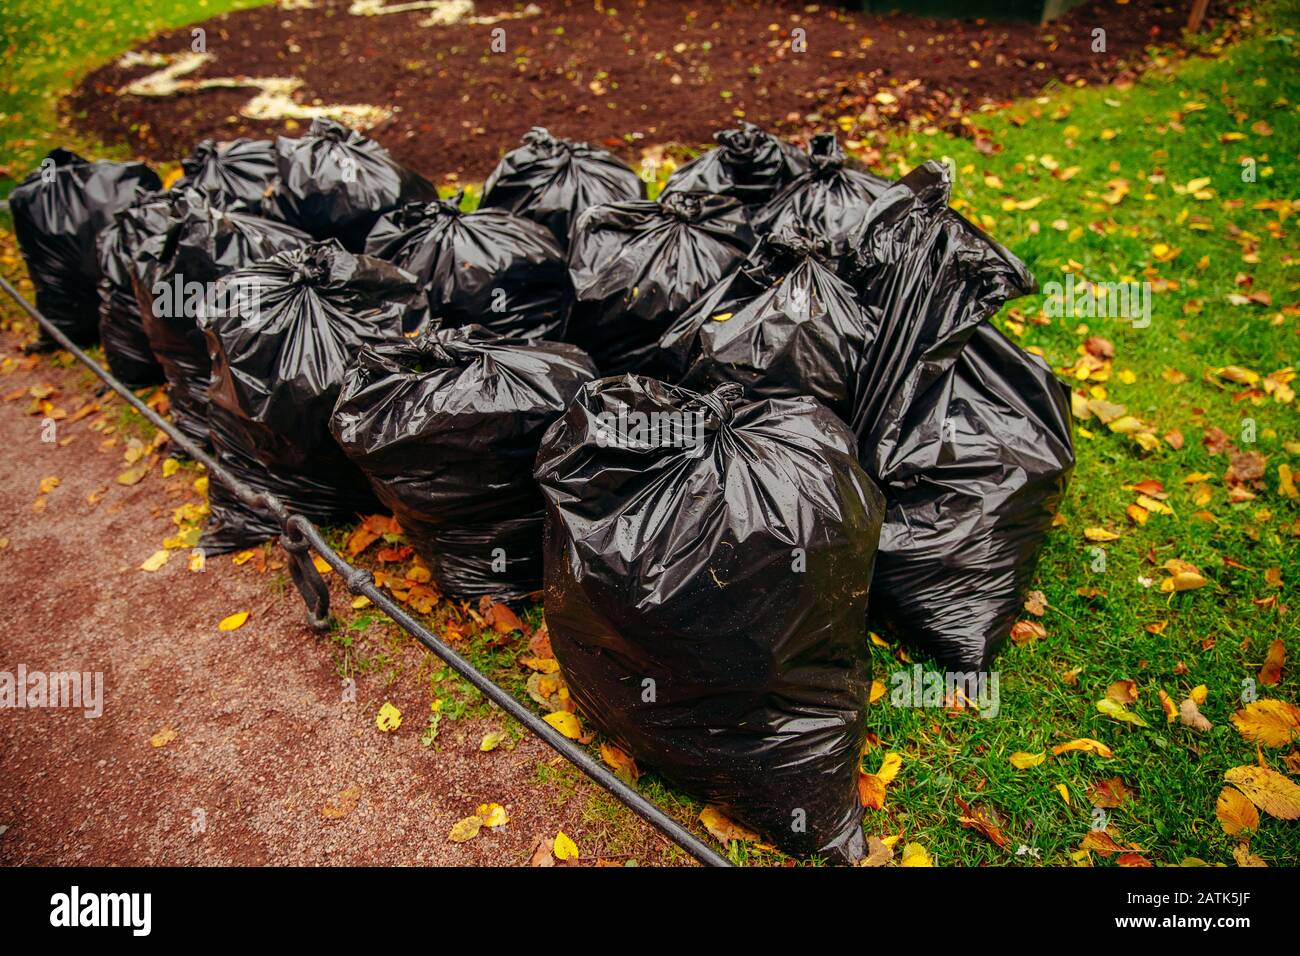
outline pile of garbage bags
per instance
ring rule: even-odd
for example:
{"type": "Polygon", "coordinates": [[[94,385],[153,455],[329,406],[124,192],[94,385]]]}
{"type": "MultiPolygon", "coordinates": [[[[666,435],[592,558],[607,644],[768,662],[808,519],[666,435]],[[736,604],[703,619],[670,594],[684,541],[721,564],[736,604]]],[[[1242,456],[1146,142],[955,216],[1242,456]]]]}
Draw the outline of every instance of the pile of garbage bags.
{"type": "MultiPolygon", "coordinates": [[[[476,211],[400,164],[378,142],[323,118],[299,139],[199,144],[170,190],[140,164],[91,163],[58,150],[11,197],[20,242],[44,312],[81,342],[100,337],[113,372],[136,387],[167,381],[176,423],[244,483],[321,524],[345,523],[380,506],[392,512],[443,596],[519,604],[542,591],[550,640],[574,701],[589,722],[635,757],[792,852],[852,863],[864,852],[857,784],[871,678],[868,632],[874,630],[951,671],[985,670],[1010,632],[1074,463],[1067,390],[1041,359],[1018,348],[989,322],[1005,302],[1037,288],[1021,261],[951,209],[949,169],[927,162],[895,183],[862,169],[825,133],[801,150],[747,123],[716,134],[717,147],[678,168],[653,200],[638,175],[609,152],[533,129],[490,175],[476,211]]],[[[214,482],[202,546],[212,553],[246,547],[279,534],[278,519],[214,482]]]]}

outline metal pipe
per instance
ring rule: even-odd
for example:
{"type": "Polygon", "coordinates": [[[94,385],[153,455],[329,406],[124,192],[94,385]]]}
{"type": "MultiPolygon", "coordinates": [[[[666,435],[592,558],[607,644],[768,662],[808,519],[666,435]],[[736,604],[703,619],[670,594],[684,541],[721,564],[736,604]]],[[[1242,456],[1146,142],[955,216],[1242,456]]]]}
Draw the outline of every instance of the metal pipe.
{"type": "Polygon", "coordinates": [[[269,509],[283,520],[286,537],[299,536],[342,576],[350,591],[364,596],[482,693],[657,830],[702,864],[727,868],[731,863],[568,738],[503,690],[373,584],[373,574],[346,561],[338,555],[308,518],[291,513],[287,506],[273,495],[256,492],[222,469],[215,459],[145,404],[134,393],[92,359],[29,303],[7,279],[0,275],[0,287],[42,327],[50,336],[194,459],[203,464],[211,478],[229,486],[246,504],[269,509]]]}

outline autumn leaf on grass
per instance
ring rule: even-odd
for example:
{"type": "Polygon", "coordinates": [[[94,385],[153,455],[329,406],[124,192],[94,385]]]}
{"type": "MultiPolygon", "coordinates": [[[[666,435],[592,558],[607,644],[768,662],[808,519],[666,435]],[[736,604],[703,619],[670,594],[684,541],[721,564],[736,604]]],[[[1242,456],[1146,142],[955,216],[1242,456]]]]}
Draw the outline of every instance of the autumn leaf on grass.
{"type": "Polygon", "coordinates": [[[170,728],[164,728],[150,738],[150,744],[155,748],[160,748],[165,746],[177,738],[177,732],[170,728]]]}
{"type": "Polygon", "coordinates": [[[1161,688],[1158,692],[1162,708],[1165,714],[1167,723],[1171,723],[1177,719],[1179,715],[1178,709],[1174,704],[1172,698],[1161,688]]]}
{"type": "Polygon", "coordinates": [[[1266,686],[1273,686],[1280,682],[1285,661],[1285,648],[1283,642],[1279,639],[1275,639],[1271,643],[1264,663],[1258,675],[1259,682],[1266,686]]]}
{"type": "Polygon", "coordinates": [[[474,815],[462,819],[453,826],[448,836],[449,840],[456,843],[463,843],[473,839],[478,835],[485,823],[480,816],[474,815]]]}
{"type": "Polygon", "coordinates": [[[1044,762],[1046,758],[1045,752],[1033,753],[1018,751],[1011,754],[1008,761],[1017,769],[1023,770],[1038,766],[1044,762]]]}
{"type": "Polygon", "coordinates": [[[921,844],[913,842],[906,844],[902,852],[900,866],[907,867],[933,867],[933,862],[931,856],[921,844]]]}
{"type": "Polygon", "coordinates": [[[1161,567],[1171,576],[1162,580],[1160,586],[1162,591],[1168,593],[1197,589],[1206,585],[1207,581],[1196,566],[1178,559],[1170,559],[1161,567]]]}
{"type": "Polygon", "coordinates": [[[1066,752],[1077,751],[1088,753],[1092,753],[1104,758],[1114,757],[1111,749],[1104,744],[1092,738],[1079,738],[1053,747],[1052,752],[1055,756],[1066,752]]]}
{"type": "Polygon", "coordinates": [[[1114,541],[1119,539],[1120,535],[1099,527],[1090,527],[1084,529],[1084,535],[1085,539],[1092,542],[1101,543],[1114,541]]]}
{"type": "Polygon", "coordinates": [[[1244,831],[1257,831],[1259,823],[1259,816],[1255,806],[1242,792],[1231,787],[1223,787],[1216,801],[1216,814],[1225,832],[1234,836],[1244,831]]]}
{"type": "Polygon", "coordinates": [[[1010,630],[1010,637],[1015,644],[1022,645],[1035,640],[1046,639],[1047,633],[1043,625],[1036,621],[1026,619],[1015,622],[1010,630]]]}
{"type": "Polygon", "coordinates": [[[753,842],[758,840],[759,834],[732,821],[717,807],[707,804],[700,813],[699,819],[709,833],[723,845],[727,845],[733,840],[745,842],[753,842]]]}
{"type": "Polygon", "coordinates": [[[1224,776],[1225,780],[1238,788],[1259,809],[1279,819],[1291,820],[1300,819],[1300,786],[1281,774],[1268,768],[1251,765],[1245,765],[1228,770],[1224,776]]]}
{"type": "Polygon", "coordinates": [[[1272,699],[1261,699],[1251,703],[1231,716],[1230,720],[1246,740],[1262,743],[1267,746],[1276,747],[1284,746],[1300,736],[1300,709],[1288,702],[1272,699]]]}
{"type": "Polygon", "coordinates": [[[508,634],[517,630],[526,636],[529,631],[524,624],[512,610],[506,604],[495,604],[487,603],[485,607],[481,601],[480,612],[483,616],[486,623],[499,634],[508,634]]]}
{"type": "Polygon", "coordinates": [[[1045,596],[1041,590],[1033,590],[1028,593],[1023,606],[1027,613],[1040,617],[1044,615],[1048,606],[1045,596]]]}
{"type": "Polygon", "coordinates": [[[362,791],[360,785],[354,785],[345,789],[338,794],[333,803],[323,806],[320,811],[322,818],[329,820],[336,820],[344,818],[357,808],[362,791]]]}
{"type": "Polygon", "coordinates": [[[1115,720],[1132,724],[1144,728],[1150,725],[1140,716],[1128,710],[1121,704],[1108,697],[1096,702],[1096,709],[1102,714],[1115,720]]]}
{"type": "Polygon", "coordinates": [[[222,632],[230,632],[239,629],[249,618],[249,612],[245,611],[240,611],[223,618],[218,624],[218,630],[222,632]]]}
{"type": "Polygon", "coordinates": [[[885,802],[886,786],[895,779],[902,765],[902,757],[896,753],[890,752],[885,754],[880,769],[874,774],[860,772],[858,780],[858,788],[860,801],[864,807],[871,809],[882,809],[885,802]]]}
{"type": "Polygon", "coordinates": [[[1212,728],[1212,723],[1200,713],[1197,701],[1192,697],[1188,697],[1181,702],[1179,709],[1180,720],[1183,725],[1200,732],[1206,732],[1212,728]]]}
{"type": "Polygon", "coordinates": [[[1267,867],[1268,864],[1259,856],[1250,852],[1248,843],[1243,842],[1234,847],[1233,852],[1233,856],[1236,863],[1241,867],[1267,867]]]}
{"type": "Polygon", "coordinates": [[[639,770],[634,759],[623,750],[607,742],[602,742],[600,746],[600,755],[603,761],[615,771],[616,775],[626,782],[633,784],[639,779],[639,770]]]}
{"type": "Polygon", "coordinates": [[[576,740],[581,738],[582,730],[580,722],[576,715],[565,711],[559,711],[545,715],[544,720],[567,738],[576,740]]]}
{"type": "Polygon", "coordinates": [[[1138,698],[1138,693],[1135,681],[1126,679],[1112,682],[1107,689],[1106,697],[1119,704],[1124,705],[1136,702],[1138,698]]]}
{"type": "Polygon", "coordinates": [[[485,733],[480,742],[479,748],[480,752],[490,752],[496,749],[505,738],[505,734],[499,731],[490,731],[485,733]]]}
{"type": "Polygon", "coordinates": [[[376,727],[383,733],[392,733],[399,728],[402,722],[402,715],[399,709],[390,702],[384,702],[377,714],[375,720],[376,727]]]}
{"type": "Polygon", "coordinates": [[[877,867],[882,866],[891,861],[893,857],[893,852],[891,847],[878,837],[873,834],[868,836],[867,843],[867,854],[857,865],[863,867],[877,867]]]}
{"type": "Polygon", "coordinates": [[[1095,807],[1110,808],[1117,808],[1132,797],[1130,793],[1120,776],[1099,780],[1088,788],[1088,793],[1091,804],[1095,807]]]}
{"type": "Polygon", "coordinates": [[[992,819],[980,809],[973,808],[959,797],[955,797],[956,801],[962,812],[957,821],[962,827],[976,830],[1001,848],[1005,848],[1009,842],[1002,833],[996,819],[992,819]]]}

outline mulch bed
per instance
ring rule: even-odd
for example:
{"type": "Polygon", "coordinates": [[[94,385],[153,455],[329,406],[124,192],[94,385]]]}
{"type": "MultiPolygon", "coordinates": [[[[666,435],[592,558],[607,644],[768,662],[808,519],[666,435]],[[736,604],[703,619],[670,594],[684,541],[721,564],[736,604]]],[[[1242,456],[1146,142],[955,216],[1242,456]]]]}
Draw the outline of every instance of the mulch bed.
{"type": "MultiPolygon", "coordinates": [[[[544,125],[557,134],[606,144],[633,162],[647,145],[700,145],[739,116],[797,139],[810,130],[837,127],[848,138],[870,141],[873,129],[906,121],[972,132],[968,116],[981,107],[1038,92],[1051,83],[1105,83],[1128,77],[1149,44],[1177,45],[1188,5],[1096,0],[1047,25],[934,20],[903,15],[871,16],[826,5],[658,0],[540,0],[542,15],[496,24],[506,30],[507,53],[490,53],[493,25],[418,26],[427,10],[361,18],[347,13],[349,0],[318,0],[317,8],[288,10],[275,5],[222,15],[205,23],[207,48],[216,58],[191,76],[292,76],[304,79],[300,102],[368,103],[401,109],[370,132],[404,162],[435,179],[481,179],[530,126],[544,125]],[[795,29],[806,31],[806,52],[793,53],[789,42],[795,29]],[[1106,29],[1106,53],[1092,52],[1094,28],[1106,29]]],[[[237,115],[253,91],[226,89],[165,98],[119,97],[115,90],[152,69],[112,64],[88,74],[65,106],[74,126],[106,142],[124,142],[141,155],[160,161],[179,159],[202,137],[297,135],[306,123],[254,123],[237,115]]],[[[190,27],[158,35],[140,46],[143,51],[178,52],[190,49],[190,27]]],[[[497,0],[479,0],[477,15],[511,11],[523,6],[497,0]]]]}

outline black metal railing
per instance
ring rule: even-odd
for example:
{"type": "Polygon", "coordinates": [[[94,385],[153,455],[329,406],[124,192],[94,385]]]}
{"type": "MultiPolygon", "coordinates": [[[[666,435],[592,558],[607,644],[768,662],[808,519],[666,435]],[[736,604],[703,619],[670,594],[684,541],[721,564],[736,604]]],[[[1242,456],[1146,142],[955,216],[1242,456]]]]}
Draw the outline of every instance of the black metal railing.
{"type": "Polygon", "coordinates": [[[10,282],[0,275],[0,287],[51,337],[157,428],[166,433],[180,450],[205,466],[210,479],[223,483],[248,507],[271,512],[282,526],[280,541],[290,557],[290,575],[306,605],[309,625],[318,630],[328,627],[330,616],[330,592],[310,556],[314,551],[339,574],[351,592],[365,597],[505,712],[551,746],[558,753],[700,863],[712,866],[731,866],[728,861],[664,811],[474,667],[375,585],[371,573],[339,557],[310,519],[294,513],[275,496],[253,490],[223,469],[215,459],[145,404],[135,394],[89,356],[38,311],[10,282]]]}

